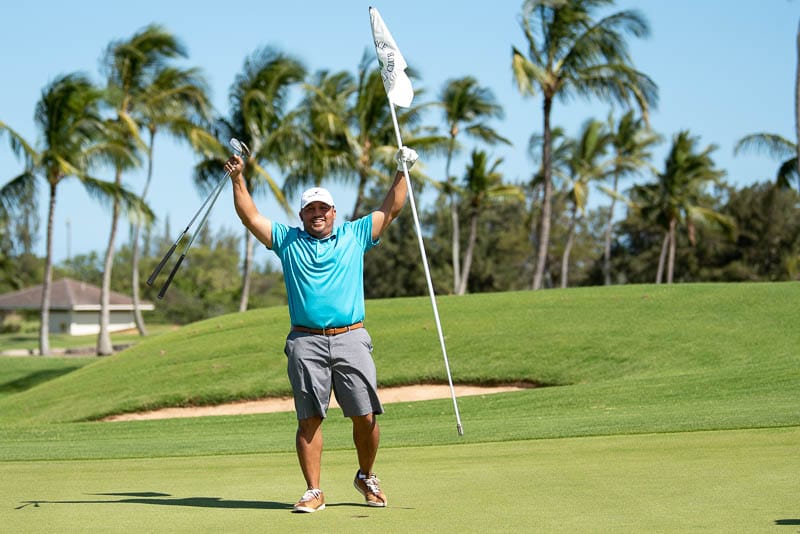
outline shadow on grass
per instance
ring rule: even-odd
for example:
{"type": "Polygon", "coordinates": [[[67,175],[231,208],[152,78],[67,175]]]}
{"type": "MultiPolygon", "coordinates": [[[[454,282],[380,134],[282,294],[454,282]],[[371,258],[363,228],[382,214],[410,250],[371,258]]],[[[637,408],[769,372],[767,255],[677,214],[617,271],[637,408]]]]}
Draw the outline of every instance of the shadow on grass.
{"type": "Polygon", "coordinates": [[[236,509],[257,509],[280,510],[292,510],[292,504],[270,501],[227,500],[219,497],[200,497],[174,498],[169,494],[154,492],[127,492],[125,493],[98,493],[89,495],[101,497],[121,497],[117,499],[78,500],[65,500],[59,501],[37,500],[23,501],[20,506],[16,507],[17,510],[31,506],[35,508],[48,504],[137,504],[146,505],[236,509]]]}
{"type": "MultiPolygon", "coordinates": [[[[270,501],[260,501],[228,500],[217,497],[202,497],[174,498],[169,494],[154,492],[125,492],[123,493],[96,493],[87,495],[102,497],[124,497],[119,499],[79,500],[64,500],[60,501],[38,500],[23,501],[14,509],[19,510],[30,506],[38,508],[46,504],[56,505],[61,504],[142,504],[147,505],[234,509],[293,510],[293,504],[270,501]]],[[[327,503],[327,507],[338,507],[342,506],[363,508],[367,505],[361,503],[327,503]]]]}
{"type": "Polygon", "coordinates": [[[24,391],[37,385],[59,377],[69,373],[80,367],[66,367],[61,369],[42,370],[30,373],[23,377],[1,384],[0,385],[0,394],[16,393],[24,391]]]}
{"type": "Polygon", "coordinates": [[[778,525],[785,525],[796,526],[800,525],[800,519],[778,519],[780,520],[775,520],[775,524],[778,525]]]}

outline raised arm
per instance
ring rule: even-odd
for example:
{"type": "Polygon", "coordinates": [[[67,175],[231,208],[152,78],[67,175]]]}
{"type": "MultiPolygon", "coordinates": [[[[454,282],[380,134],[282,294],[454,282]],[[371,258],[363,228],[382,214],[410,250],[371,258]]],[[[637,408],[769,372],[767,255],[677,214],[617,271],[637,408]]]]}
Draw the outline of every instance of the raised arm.
{"type": "Polygon", "coordinates": [[[408,169],[410,169],[416,161],[418,157],[415,151],[406,147],[402,147],[398,152],[396,158],[398,162],[398,168],[393,183],[388,192],[380,208],[372,213],[372,239],[377,240],[391,223],[398,215],[405,204],[408,191],[407,183],[402,168],[402,161],[405,161],[408,169]]]}
{"type": "Polygon", "coordinates": [[[234,206],[237,214],[245,227],[260,241],[268,247],[272,248],[272,221],[261,214],[258,210],[247,188],[243,174],[243,161],[238,155],[234,155],[225,163],[225,170],[230,173],[233,191],[234,206]]]}

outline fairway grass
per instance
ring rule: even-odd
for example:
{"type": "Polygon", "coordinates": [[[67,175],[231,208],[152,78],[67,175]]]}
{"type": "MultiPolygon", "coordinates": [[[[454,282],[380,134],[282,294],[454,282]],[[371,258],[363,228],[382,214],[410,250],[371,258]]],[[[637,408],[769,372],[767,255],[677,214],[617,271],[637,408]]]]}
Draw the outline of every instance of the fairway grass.
{"type": "MultiPolygon", "coordinates": [[[[800,296],[800,283],[706,284],[667,286],[623,286],[471,295],[438,299],[454,381],[464,384],[528,383],[578,387],[640,381],[643,396],[652,384],[663,395],[686,389],[682,382],[690,380],[710,394],[719,399],[747,400],[751,380],[761,389],[767,385],[786,400],[798,400],[800,394],[785,377],[787,371],[800,369],[800,332],[793,319],[800,296]]],[[[146,339],[127,351],[97,361],[68,374],[0,400],[0,425],[23,425],[91,420],[114,414],[174,406],[204,405],[290,394],[283,347],[288,326],[285,306],[222,316],[146,339]]],[[[407,298],[367,301],[368,328],[373,339],[379,383],[384,387],[429,382],[446,383],[443,361],[427,298],[407,298]]],[[[659,397],[647,398],[640,403],[660,402],[659,397]]]]}
{"type": "Polygon", "coordinates": [[[351,485],[356,463],[353,451],[326,451],[323,461],[323,487],[328,508],[316,514],[294,514],[289,510],[304,488],[293,452],[202,457],[74,461],[28,461],[0,463],[0,479],[15,483],[0,485],[0,521],[5,532],[171,532],[461,532],[783,532],[797,521],[800,428],[770,429],[535,440],[446,446],[388,448],[381,451],[376,467],[390,501],[388,509],[368,509],[351,485]]]}

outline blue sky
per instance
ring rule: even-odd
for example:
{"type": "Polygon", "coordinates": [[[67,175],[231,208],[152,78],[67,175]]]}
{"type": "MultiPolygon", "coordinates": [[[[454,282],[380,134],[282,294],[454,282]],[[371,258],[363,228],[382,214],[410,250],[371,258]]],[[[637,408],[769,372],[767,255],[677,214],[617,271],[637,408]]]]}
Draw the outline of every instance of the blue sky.
{"type": "MultiPolygon", "coordinates": [[[[0,118],[30,140],[36,139],[32,113],[43,88],[58,75],[82,70],[100,84],[99,59],[110,41],[128,38],[149,23],[160,23],[186,43],[190,57],[180,65],[201,67],[211,84],[214,106],[227,114],[228,89],[247,56],[262,46],[273,45],[302,59],[310,71],[321,69],[355,71],[365,49],[373,54],[367,3],[353,0],[292,2],[267,0],[237,4],[186,0],[115,3],[86,0],[68,2],[39,1],[0,3],[0,73],[0,118]]],[[[747,133],[770,132],[794,139],[794,82],[797,65],[796,39],[800,17],[800,0],[620,0],[615,9],[637,8],[652,26],[649,39],[629,41],[634,63],[658,83],[661,101],[651,116],[652,127],[667,139],[686,128],[705,145],[718,145],[712,157],[738,187],[773,178],[778,163],[765,156],[732,156],[734,143],[747,133]]],[[[493,156],[505,158],[501,170],[509,183],[528,180],[534,167],[526,151],[530,134],[541,131],[540,99],[523,99],[514,86],[510,69],[510,46],[526,46],[517,19],[522,0],[468,1],[405,0],[405,2],[375,2],[408,62],[421,76],[416,86],[427,90],[416,102],[431,101],[448,79],[472,75],[493,91],[506,116],[492,125],[515,144],[511,147],[488,149],[493,156]]],[[[175,237],[204,200],[190,185],[195,158],[189,149],[164,137],[157,140],[154,182],[147,199],[159,218],[159,232],[167,215],[175,237]]],[[[74,255],[105,251],[109,211],[87,196],[73,179],[60,185],[56,210],[54,255],[57,262],[74,255]]],[[[605,103],[575,99],[555,104],[552,121],[574,136],[586,118],[605,118],[611,109],[605,103]]],[[[210,219],[212,229],[240,230],[227,186],[210,219]]],[[[0,142],[0,183],[4,183],[22,170],[4,138],[0,142]]],[[[331,183],[341,217],[352,211],[353,193],[331,183]]],[[[281,222],[298,223],[266,198],[256,200],[264,213],[281,222]]],[[[431,177],[444,174],[444,160],[422,158],[431,177]]],[[[143,186],[143,172],[126,176],[125,184],[138,193],[143,186]]],[[[669,142],[656,149],[655,165],[661,167],[669,142]]],[[[38,247],[43,254],[45,243],[43,220],[38,247]]],[[[47,200],[43,187],[39,198],[43,215],[47,200]]],[[[422,193],[417,202],[423,206],[433,198],[422,193]]],[[[270,255],[262,249],[255,260],[262,261],[270,255]]],[[[128,238],[124,229],[117,238],[117,245],[128,238]]],[[[599,193],[593,192],[594,202],[605,202],[599,193]]],[[[463,157],[453,168],[463,170],[463,157]]],[[[465,141],[465,153],[474,145],[465,141]]],[[[430,122],[442,120],[431,114],[430,122]]]]}

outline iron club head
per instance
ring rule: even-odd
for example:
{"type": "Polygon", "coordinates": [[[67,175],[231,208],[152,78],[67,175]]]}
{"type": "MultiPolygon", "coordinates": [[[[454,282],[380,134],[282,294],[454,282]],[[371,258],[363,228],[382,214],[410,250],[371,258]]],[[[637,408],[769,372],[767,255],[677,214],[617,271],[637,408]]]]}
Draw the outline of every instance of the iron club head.
{"type": "Polygon", "coordinates": [[[230,145],[239,156],[247,158],[250,154],[250,150],[245,143],[235,138],[230,138],[230,145]]]}

